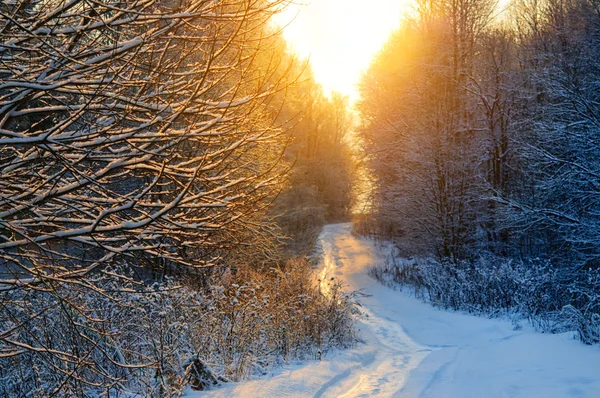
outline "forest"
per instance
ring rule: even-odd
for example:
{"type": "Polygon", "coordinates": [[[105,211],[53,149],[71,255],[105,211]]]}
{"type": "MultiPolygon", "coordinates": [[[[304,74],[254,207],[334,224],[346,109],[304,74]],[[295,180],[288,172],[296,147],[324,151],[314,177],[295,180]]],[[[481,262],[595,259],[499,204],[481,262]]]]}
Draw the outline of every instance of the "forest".
{"type": "Polygon", "coordinates": [[[351,206],[349,152],[343,140],[349,128],[349,116],[342,96],[327,98],[312,77],[310,67],[287,50],[280,33],[267,21],[285,5],[285,1],[93,1],[81,0],[36,2],[24,0],[0,5],[0,396],[119,396],[126,393],[147,396],[176,396],[189,384],[199,390],[224,380],[237,380],[292,357],[313,357],[329,347],[349,345],[354,339],[347,295],[322,296],[305,257],[323,224],[347,216],[351,206]]]}
{"type": "Polygon", "coordinates": [[[384,280],[426,288],[425,296],[442,307],[489,313],[502,310],[516,311],[528,317],[544,331],[556,332],[575,329],[584,343],[600,343],[600,255],[599,236],[600,164],[598,160],[600,100],[600,2],[593,0],[514,0],[500,17],[494,0],[423,1],[417,1],[416,15],[406,19],[381,50],[360,83],[360,133],[373,183],[370,216],[360,219],[359,231],[395,241],[400,255],[417,259],[410,263],[396,261],[373,272],[384,280]]]}
{"type": "Polygon", "coordinates": [[[410,286],[418,296],[439,307],[486,315],[504,314],[525,319],[542,332],[574,331],[584,344],[600,344],[600,11],[599,0],[513,0],[501,11],[496,0],[417,0],[361,76],[356,103],[344,94],[327,91],[316,78],[309,61],[293,52],[273,18],[292,4],[291,0],[13,0],[0,3],[0,397],[76,396],[81,397],[170,397],[263,375],[292,360],[320,360],[330,352],[360,345],[357,293],[344,288],[344,282],[317,272],[319,236],[324,225],[352,221],[354,236],[394,245],[389,260],[370,269],[370,275],[389,286],[410,286]]]}

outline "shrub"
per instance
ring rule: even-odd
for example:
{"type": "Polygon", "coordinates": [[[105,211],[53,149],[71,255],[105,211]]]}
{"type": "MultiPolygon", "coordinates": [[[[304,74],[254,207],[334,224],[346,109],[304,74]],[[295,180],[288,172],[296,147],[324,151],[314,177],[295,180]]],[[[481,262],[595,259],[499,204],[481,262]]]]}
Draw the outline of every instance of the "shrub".
{"type": "Polygon", "coordinates": [[[290,260],[283,268],[274,268],[260,272],[246,269],[214,276],[207,289],[197,290],[190,287],[192,283],[172,280],[147,286],[136,282],[125,269],[114,269],[96,280],[96,286],[55,283],[40,287],[35,296],[22,289],[0,292],[0,333],[6,335],[0,346],[0,353],[14,352],[11,356],[0,356],[0,396],[92,395],[113,396],[123,393],[165,397],[177,395],[188,385],[207,387],[215,382],[202,384],[197,369],[204,369],[219,382],[241,379],[261,373],[288,360],[318,358],[333,347],[349,347],[356,340],[351,313],[352,301],[350,296],[343,293],[340,284],[332,282],[327,297],[321,293],[311,266],[303,259],[290,260]],[[19,342],[20,347],[9,346],[10,341],[19,342]]]}
{"type": "Polygon", "coordinates": [[[439,307],[495,316],[502,314],[513,314],[526,318],[539,330],[546,332],[576,331],[579,339],[586,344],[600,343],[600,269],[568,270],[554,267],[549,262],[538,260],[518,262],[491,256],[484,256],[473,262],[447,262],[430,259],[399,259],[397,251],[392,250],[386,260],[370,269],[369,274],[388,286],[410,286],[417,297],[424,299],[439,307]]]}

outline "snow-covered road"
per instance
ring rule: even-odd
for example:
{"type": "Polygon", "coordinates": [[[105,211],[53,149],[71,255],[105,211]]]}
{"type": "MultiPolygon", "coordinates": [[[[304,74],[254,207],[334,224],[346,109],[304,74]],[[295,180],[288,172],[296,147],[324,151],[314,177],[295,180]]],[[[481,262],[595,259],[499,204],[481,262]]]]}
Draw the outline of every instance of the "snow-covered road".
{"type": "Polygon", "coordinates": [[[358,325],[365,343],[354,349],[331,354],[319,362],[290,364],[268,377],[225,387],[198,395],[217,397],[364,397],[370,396],[431,397],[600,397],[600,346],[585,346],[565,335],[546,335],[535,332],[526,327],[516,331],[508,321],[490,319],[436,309],[404,293],[392,290],[377,283],[367,275],[368,268],[382,259],[371,242],[352,236],[350,223],[325,226],[319,240],[324,254],[321,276],[341,278],[351,290],[359,290],[367,295],[360,299],[364,315],[358,325]]]}

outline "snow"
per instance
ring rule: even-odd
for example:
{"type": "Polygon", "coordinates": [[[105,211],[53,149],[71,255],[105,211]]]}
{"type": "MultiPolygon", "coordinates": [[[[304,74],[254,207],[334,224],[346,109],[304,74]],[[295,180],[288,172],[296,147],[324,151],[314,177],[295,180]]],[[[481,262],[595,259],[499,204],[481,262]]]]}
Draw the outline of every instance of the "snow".
{"type": "Polygon", "coordinates": [[[367,296],[360,298],[362,316],[359,326],[364,343],[351,350],[329,353],[320,361],[289,364],[263,378],[224,386],[216,390],[204,392],[188,392],[189,397],[366,397],[370,396],[439,397],[600,397],[600,347],[583,345],[568,335],[552,335],[537,333],[526,326],[516,331],[509,320],[489,319],[456,312],[439,310],[402,292],[380,285],[367,275],[368,267],[382,260],[382,253],[369,241],[351,236],[351,224],[336,224],[325,227],[320,237],[323,259],[320,276],[341,278],[351,290],[359,290],[367,296]]]}

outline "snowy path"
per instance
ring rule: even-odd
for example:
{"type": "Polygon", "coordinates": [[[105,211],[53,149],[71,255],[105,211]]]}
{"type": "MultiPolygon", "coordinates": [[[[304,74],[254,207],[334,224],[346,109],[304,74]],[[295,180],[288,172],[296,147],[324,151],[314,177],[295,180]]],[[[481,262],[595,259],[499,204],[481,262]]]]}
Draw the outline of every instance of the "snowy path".
{"type": "Polygon", "coordinates": [[[320,237],[324,260],[321,276],[341,278],[353,290],[360,290],[368,296],[360,299],[364,316],[359,325],[364,343],[354,349],[331,354],[321,362],[290,364],[269,377],[241,383],[198,395],[214,397],[365,397],[373,396],[428,397],[600,397],[600,347],[583,345],[565,335],[544,335],[524,328],[515,332],[510,322],[482,318],[459,313],[438,310],[407,295],[382,286],[366,275],[368,267],[381,260],[374,248],[368,241],[355,238],[350,234],[351,226],[347,224],[327,225],[320,237]]]}

